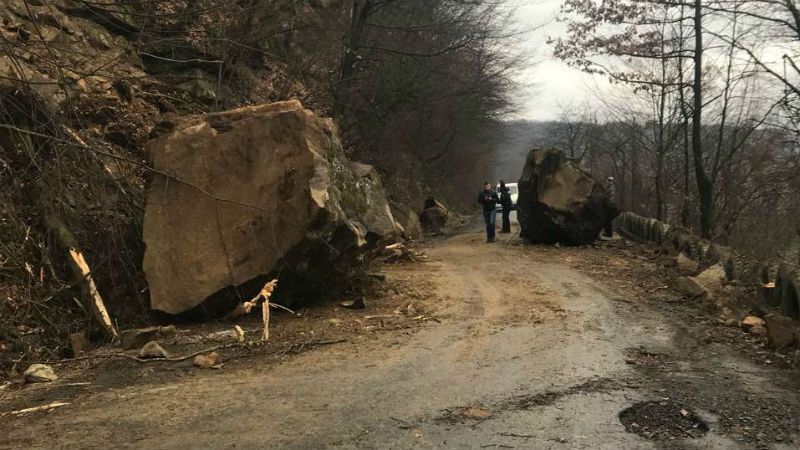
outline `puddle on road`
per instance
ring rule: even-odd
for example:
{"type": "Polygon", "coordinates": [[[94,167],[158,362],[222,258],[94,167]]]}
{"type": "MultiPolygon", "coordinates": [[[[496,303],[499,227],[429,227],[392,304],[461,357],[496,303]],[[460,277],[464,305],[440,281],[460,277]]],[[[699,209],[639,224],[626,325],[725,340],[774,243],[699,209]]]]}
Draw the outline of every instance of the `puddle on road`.
{"type": "Polygon", "coordinates": [[[652,440],[668,440],[686,438],[696,438],[703,437],[709,430],[708,425],[686,406],[670,400],[663,400],[659,401],[649,401],[637,403],[619,413],[619,419],[629,433],[634,433],[652,440]]]}

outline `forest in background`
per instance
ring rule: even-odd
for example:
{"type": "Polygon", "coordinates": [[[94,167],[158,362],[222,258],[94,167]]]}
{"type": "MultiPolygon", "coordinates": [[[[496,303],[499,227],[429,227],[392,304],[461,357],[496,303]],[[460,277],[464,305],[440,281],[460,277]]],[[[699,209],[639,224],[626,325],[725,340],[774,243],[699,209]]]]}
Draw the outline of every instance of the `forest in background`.
{"type": "Polygon", "coordinates": [[[704,237],[735,248],[759,260],[782,257],[797,263],[800,232],[796,217],[800,216],[800,113],[800,10],[793,0],[698,0],[682,2],[655,0],[565,0],[556,19],[565,25],[566,33],[548,39],[554,56],[576,69],[609,81],[612,87],[598,91],[582,105],[564,105],[558,122],[530,123],[519,121],[505,124],[505,138],[496,158],[503,163],[499,176],[521,163],[520,146],[557,146],[599,177],[616,176],[618,202],[622,209],[690,228],[704,237]]]}

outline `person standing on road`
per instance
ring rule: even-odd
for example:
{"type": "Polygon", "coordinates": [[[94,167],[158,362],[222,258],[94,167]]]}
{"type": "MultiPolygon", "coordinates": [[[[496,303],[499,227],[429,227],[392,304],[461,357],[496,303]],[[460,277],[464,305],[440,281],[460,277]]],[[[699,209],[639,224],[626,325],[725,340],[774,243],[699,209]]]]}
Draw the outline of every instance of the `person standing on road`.
{"type": "Polygon", "coordinates": [[[494,242],[495,238],[496,206],[500,201],[496,192],[492,188],[491,184],[488,182],[484,182],[484,188],[480,193],[478,197],[478,201],[483,207],[483,215],[486,226],[487,242],[488,243],[494,242]]]}
{"type": "Polygon", "coordinates": [[[502,224],[501,233],[511,233],[510,220],[510,214],[513,202],[511,197],[510,190],[505,184],[505,180],[500,180],[500,186],[499,191],[500,204],[502,207],[502,224]]]}
{"type": "MultiPolygon", "coordinates": [[[[609,176],[606,180],[605,186],[608,197],[611,204],[615,204],[616,195],[616,191],[615,180],[613,176],[609,176]]],[[[608,238],[613,237],[613,217],[609,216],[606,221],[604,229],[604,236],[608,238]]]]}

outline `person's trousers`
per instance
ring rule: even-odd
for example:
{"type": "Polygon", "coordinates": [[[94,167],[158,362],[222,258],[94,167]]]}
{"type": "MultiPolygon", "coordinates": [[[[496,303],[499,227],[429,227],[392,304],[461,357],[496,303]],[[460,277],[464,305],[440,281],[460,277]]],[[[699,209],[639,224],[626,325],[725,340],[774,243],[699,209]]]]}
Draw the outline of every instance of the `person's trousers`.
{"type": "Polygon", "coordinates": [[[496,209],[492,209],[490,210],[484,210],[483,215],[484,213],[484,218],[486,225],[486,232],[488,241],[493,241],[495,238],[496,209]]]}
{"type": "Polygon", "coordinates": [[[510,220],[510,215],[511,209],[506,207],[504,207],[502,213],[502,225],[501,232],[506,233],[510,233],[511,229],[510,220]]]}

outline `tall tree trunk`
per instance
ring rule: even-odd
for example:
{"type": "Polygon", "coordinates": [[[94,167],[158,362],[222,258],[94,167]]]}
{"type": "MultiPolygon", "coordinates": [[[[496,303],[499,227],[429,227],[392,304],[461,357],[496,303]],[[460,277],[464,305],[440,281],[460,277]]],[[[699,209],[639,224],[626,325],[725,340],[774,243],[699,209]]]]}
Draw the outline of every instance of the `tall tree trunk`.
{"type": "Polygon", "coordinates": [[[647,213],[643,209],[643,203],[641,200],[643,191],[642,186],[639,152],[639,145],[634,144],[630,147],[631,151],[630,164],[631,181],[630,186],[630,194],[631,210],[637,214],[644,215],[647,213]]]}
{"type": "MultiPolygon", "coordinates": [[[[664,220],[664,213],[665,207],[664,203],[663,186],[664,156],[666,152],[664,139],[665,119],[665,111],[667,99],[667,72],[667,60],[662,58],[661,63],[662,68],[661,79],[662,84],[660,88],[658,122],[655,184],[656,206],[656,219],[660,221],[664,220]]],[[[661,41],[661,48],[662,54],[666,51],[663,38],[661,41]]]]}
{"type": "Polygon", "coordinates": [[[694,103],[692,133],[692,150],[695,174],[700,200],[701,235],[703,238],[710,239],[713,227],[713,185],[704,166],[702,135],[703,87],[702,89],[703,60],[702,0],[695,0],[694,23],[695,42],[694,57],[694,76],[693,85],[694,103]]]}
{"type": "Polygon", "coordinates": [[[355,67],[358,60],[358,56],[357,51],[361,44],[366,22],[372,10],[372,0],[352,0],[351,13],[351,23],[348,31],[345,37],[343,46],[339,72],[339,76],[333,89],[334,97],[334,116],[338,116],[343,113],[344,105],[343,97],[347,85],[352,78],[355,72],[355,67]]]}
{"type": "MultiPolygon", "coordinates": [[[[681,213],[681,225],[685,227],[689,226],[689,220],[690,208],[689,204],[690,182],[690,153],[689,112],[687,107],[685,79],[684,76],[684,57],[678,58],[678,70],[680,77],[680,82],[679,97],[682,119],[682,128],[683,140],[682,144],[683,154],[683,185],[681,213]]],[[[685,50],[685,40],[683,22],[680,25],[680,49],[685,50]]],[[[685,7],[682,3],[680,18],[685,17],[685,7]]]]}

